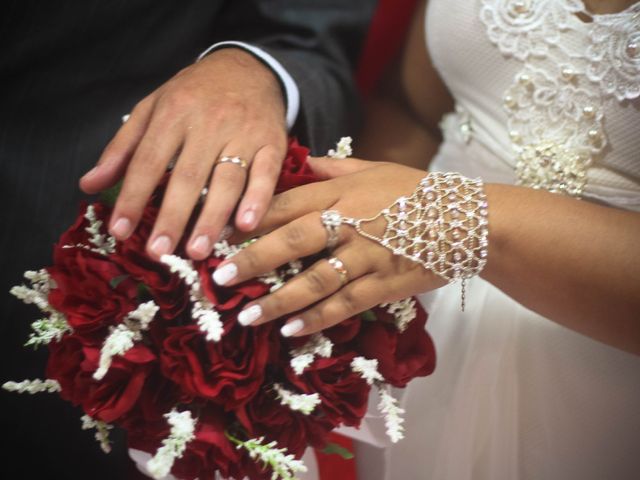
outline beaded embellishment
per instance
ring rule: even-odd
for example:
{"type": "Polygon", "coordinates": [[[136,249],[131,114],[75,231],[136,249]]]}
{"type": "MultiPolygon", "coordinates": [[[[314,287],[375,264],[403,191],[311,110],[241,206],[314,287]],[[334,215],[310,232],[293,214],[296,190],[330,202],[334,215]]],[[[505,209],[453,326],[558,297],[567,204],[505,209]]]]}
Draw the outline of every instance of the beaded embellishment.
{"type": "Polygon", "coordinates": [[[603,114],[604,102],[632,100],[640,97],[640,4],[636,4],[617,14],[605,15],[590,15],[581,0],[482,0],[481,21],[485,24],[490,41],[497,45],[503,55],[520,60],[525,64],[503,96],[504,108],[508,116],[509,133],[516,156],[516,172],[519,185],[545,189],[579,198],[583,193],[588,178],[587,171],[604,153],[607,143],[603,114]],[[570,34],[580,37],[583,48],[570,48],[564,36],[570,34]],[[590,19],[585,24],[577,15],[590,19]]]}

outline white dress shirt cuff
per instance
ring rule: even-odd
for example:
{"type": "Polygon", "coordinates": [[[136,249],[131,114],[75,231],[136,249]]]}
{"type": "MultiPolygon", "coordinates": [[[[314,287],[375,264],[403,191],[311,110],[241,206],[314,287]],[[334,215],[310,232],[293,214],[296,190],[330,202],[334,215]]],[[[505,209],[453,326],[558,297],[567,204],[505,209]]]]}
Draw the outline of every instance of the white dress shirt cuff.
{"type": "Polygon", "coordinates": [[[297,118],[300,106],[300,95],[298,87],[294,80],[278,60],[263,50],[247,43],[236,41],[225,41],[214,44],[199,55],[197,62],[214,50],[231,46],[240,48],[253,54],[265,63],[279,78],[284,88],[286,101],[286,122],[288,131],[292,128],[297,118]]]}

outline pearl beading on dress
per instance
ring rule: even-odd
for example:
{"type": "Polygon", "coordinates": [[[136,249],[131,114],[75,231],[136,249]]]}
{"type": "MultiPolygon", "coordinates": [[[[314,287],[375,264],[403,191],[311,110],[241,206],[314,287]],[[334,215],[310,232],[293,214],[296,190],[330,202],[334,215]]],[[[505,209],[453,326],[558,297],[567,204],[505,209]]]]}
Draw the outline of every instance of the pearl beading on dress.
{"type": "Polygon", "coordinates": [[[603,155],[608,142],[604,127],[603,104],[616,98],[619,102],[640,98],[640,3],[616,15],[590,15],[581,0],[483,0],[480,17],[486,27],[490,41],[497,45],[503,55],[520,60],[525,64],[503,96],[503,105],[508,117],[509,135],[517,158],[515,169],[519,185],[552,191],[580,198],[587,183],[587,171],[603,155]],[[579,36],[581,49],[571,48],[563,36],[571,32],[579,36]],[[576,15],[590,18],[590,23],[583,23],[576,15]]]}

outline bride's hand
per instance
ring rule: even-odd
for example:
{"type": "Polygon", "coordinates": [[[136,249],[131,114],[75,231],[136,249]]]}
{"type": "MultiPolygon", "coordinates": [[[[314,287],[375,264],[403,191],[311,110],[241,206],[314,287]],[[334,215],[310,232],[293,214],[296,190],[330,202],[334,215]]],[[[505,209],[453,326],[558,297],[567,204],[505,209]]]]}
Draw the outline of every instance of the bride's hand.
{"type": "MultiPolygon", "coordinates": [[[[258,234],[269,232],[235,256],[221,264],[213,275],[217,284],[232,285],[256,277],[288,262],[320,252],[327,247],[328,234],[321,221],[321,211],[336,210],[346,217],[365,218],[374,216],[401,196],[410,196],[426,172],[401,165],[348,159],[336,161],[317,159],[312,163],[323,177],[335,177],[328,180],[300,187],[275,196],[267,213],[257,230],[258,234]]],[[[291,316],[281,332],[286,336],[306,335],[326,328],[381,303],[394,301],[441,286],[445,282],[419,264],[393,254],[386,248],[358,234],[352,226],[341,225],[338,229],[338,243],[332,253],[289,281],[280,289],[249,304],[238,318],[243,325],[257,325],[284,316],[291,316]],[[333,256],[342,263],[346,276],[341,275],[340,265],[333,265],[327,260],[333,256]]],[[[379,235],[384,231],[384,221],[372,222],[370,232],[379,235]]],[[[242,240],[237,236],[231,240],[242,240]]]]}

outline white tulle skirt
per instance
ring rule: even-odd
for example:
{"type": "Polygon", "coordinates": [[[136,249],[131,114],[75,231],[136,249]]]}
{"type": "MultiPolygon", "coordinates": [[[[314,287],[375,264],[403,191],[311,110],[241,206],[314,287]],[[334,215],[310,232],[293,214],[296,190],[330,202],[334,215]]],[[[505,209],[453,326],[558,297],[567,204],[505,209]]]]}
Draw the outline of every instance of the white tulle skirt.
{"type": "MultiPolygon", "coordinates": [[[[451,285],[421,297],[421,301],[430,314],[427,327],[436,344],[438,363],[434,375],[411,382],[402,397],[407,419],[406,438],[398,444],[384,449],[363,449],[358,462],[360,480],[458,480],[569,479],[592,480],[640,478],[640,358],[598,343],[558,325],[526,309],[480,278],[475,278],[468,285],[466,312],[460,312],[460,285],[451,285]]],[[[380,443],[373,436],[371,443],[380,443]]]]}

